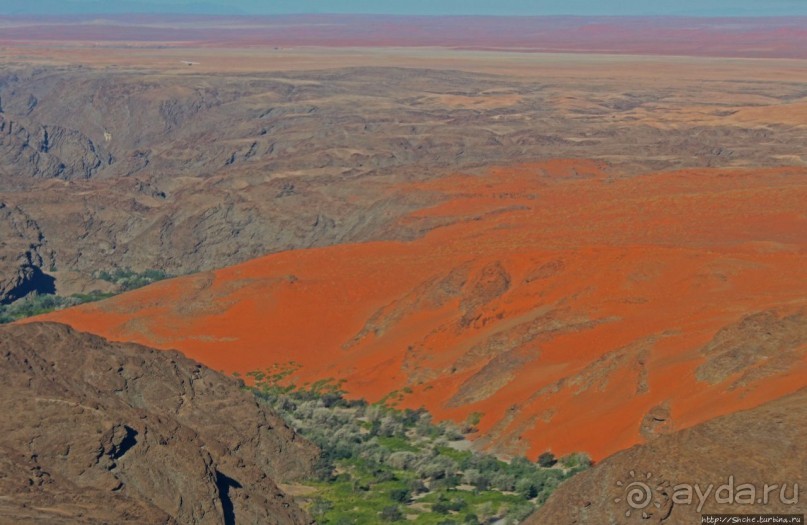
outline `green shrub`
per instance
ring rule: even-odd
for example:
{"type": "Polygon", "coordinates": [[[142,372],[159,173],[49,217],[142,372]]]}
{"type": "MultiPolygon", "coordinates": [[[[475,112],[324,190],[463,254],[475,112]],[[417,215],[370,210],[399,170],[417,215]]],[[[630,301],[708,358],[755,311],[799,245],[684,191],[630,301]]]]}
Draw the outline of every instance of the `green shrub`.
{"type": "Polygon", "coordinates": [[[139,273],[133,271],[129,269],[116,269],[111,272],[105,271],[101,271],[96,274],[97,278],[117,285],[119,291],[128,291],[142,287],[164,279],[172,277],[161,270],[149,269],[139,273]]]}
{"type": "Polygon", "coordinates": [[[394,522],[401,521],[405,518],[403,514],[398,506],[388,506],[383,509],[380,514],[381,519],[385,522],[394,522]]]}
{"type": "Polygon", "coordinates": [[[412,499],[410,490],[403,488],[394,488],[389,493],[391,500],[401,503],[409,503],[412,499]]]}
{"type": "Polygon", "coordinates": [[[516,491],[526,499],[532,499],[536,497],[539,492],[539,488],[533,480],[529,479],[521,479],[516,482],[516,491]]]}
{"type": "Polygon", "coordinates": [[[43,314],[62,309],[90,302],[102,300],[112,296],[112,294],[103,293],[99,291],[95,291],[87,294],[77,294],[70,296],[60,296],[48,294],[33,294],[8,305],[0,305],[0,324],[9,323],[25,318],[43,314]]]}
{"type": "Polygon", "coordinates": [[[584,453],[572,453],[558,459],[562,466],[568,469],[578,469],[583,470],[589,468],[593,463],[590,457],[584,453]]]}
{"type": "Polygon", "coordinates": [[[346,399],[338,381],[328,380],[297,386],[292,382],[300,366],[295,363],[288,363],[246,375],[254,381],[256,396],[273,407],[296,430],[320,447],[322,454],[316,468],[318,481],[310,481],[315,489],[307,507],[320,525],[347,523],[386,523],[405,519],[428,525],[436,525],[441,522],[477,524],[488,523],[509,513],[508,520],[529,513],[553,491],[559,483],[573,473],[572,469],[545,468],[520,456],[507,463],[489,454],[456,449],[447,446],[446,434],[453,439],[464,440],[456,424],[445,422],[435,425],[426,410],[400,410],[387,406],[346,399]],[[473,485],[474,491],[456,490],[461,482],[473,485]]]}
{"type": "Polygon", "coordinates": [[[548,451],[543,453],[539,456],[537,461],[538,465],[544,468],[549,468],[553,466],[557,463],[557,458],[550,452],[548,451]]]}

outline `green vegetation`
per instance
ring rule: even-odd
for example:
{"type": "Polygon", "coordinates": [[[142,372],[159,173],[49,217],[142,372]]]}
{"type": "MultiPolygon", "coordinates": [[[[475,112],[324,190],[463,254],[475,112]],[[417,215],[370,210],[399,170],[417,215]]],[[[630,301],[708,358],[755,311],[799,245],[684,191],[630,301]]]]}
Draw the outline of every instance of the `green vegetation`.
{"type": "Polygon", "coordinates": [[[116,269],[111,273],[106,271],[102,271],[97,274],[97,278],[117,285],[119,293],[132,290],[149,285],[155,282],[169,278],[171,276],[160,270],[147,270],[138,273],[127,269],[116,269]]]}
{"type": "Polygon", "coordinates": [[[545,468],[549,468],[557,464],[557,460],[552,453],[547,451],[543,453],[538,457],[537,461],[540,466],[545,468]]]}
{"type": "Polygon", "coordinates": [[[112,294],[95,291],[88,294],[76,294],[66,297],[46,294],[44,295],[31,295],[13,303],[8,305],[0,305],[0,324],[10,323],[24,318],[44,314],[53,311],[89,302],[101,300],[112,296],[112,294]]]}
{"type": "MultiPolygon", "coordinates": [[[[398,409],[382,404],[369,404],[363,400],[350,400],[344,397],[339,383],[326,380],[296,388],[290,379],[300,366],[293,363],[265,371],[248,374],[255,382],[256,395],[268,403],[300,433],[319,446],[322,453],[317,469],[317,479],[305,483],[316,490],[305,498],[309,511],[320,524],[366,524],[411,521],[421,524],[465,524],[518,523],[544,502],[561,482],[591,465],[585,454],[575,454],[559,460],[542,455],[546,468],[521,456],[505,461],[493,455],[471,451],[468,442],[460,431],[462,427],[451,423],[435,424],[425,410],[398,409]]],[[[483,415],[475,412],[462,426],[472,427],[479,423],[483,415]]]]}
{"type": "Polygon", "coordinates": [[[170,277],[170,275],[158,270],[148,270],[138,273],[128,270],[117,269],[111,273],[106,271],[98,272],[96,278],[118,285],[115,293],[96,291],[85,294],[74,294],[70,296],[63,296],[47,294],[33,294],[7,305],[0,305],[0,324],[10,323],[22,319],[90,302],[102,300],[113,296],[119,293],[136,289],[170,277]]]}

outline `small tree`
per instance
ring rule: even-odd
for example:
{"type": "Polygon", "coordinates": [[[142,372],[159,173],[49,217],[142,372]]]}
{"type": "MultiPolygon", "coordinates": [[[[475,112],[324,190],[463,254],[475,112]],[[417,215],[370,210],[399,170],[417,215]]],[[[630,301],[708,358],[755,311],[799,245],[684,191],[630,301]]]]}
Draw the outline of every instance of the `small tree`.
{"type": "Polygon", "coordinates": [[[389,494],[391,499],[396,502],[401,503],[409,503],[411,500],[411,493],[409,489],[403,488],[396,488],[391,490],[389,494]]]}
{"type": "Polygon", "coordinates": [[[406,470],[417,460],[417,456],[411,452],[405,451],[391,453],[386,462],[389,467],[401,470],[406,470]]]}
{"type": "Polygon", "coordinates": [[[414,479],[409,482],[409,490],[411,494],[424,494],[429,492],[429,488],[419,479],[414,479]]]}
{"type": "Polygon", "coordinates": [[[593,463],[590,457],[584,453],[573,453],[563,457],[559,461],[563,466],[569,469],[583,470],[591,467],[593,463]]]}
{"type": "Polygon", "coordinates": [[[478,491],[486,491],[490,489],[490,481],[488,477],[484,475],[480,475],[473,484],[474,488],[478,491]]]}
{"type": "Polygon", "coordinates": [[[483,415],[481,412],[474,412],[469,414],[462,428],[462,433],[467,434],[473,433],[478,431],[478,426],[482,419],[483,415]]]}
{"type": "Polygon", "coordinates": [[[520,479],[516,484],[516,490],[520,495],[526,499],[531,499],[535,498],[538,494],[538,488],[532,480],[528,479],[520,479]]]}
{"type": "Polygon", "coordinates": [[[504,472],[499,473],[495,473],[491,478],[491,485],[498,490],[505,491],[515,491],[516,478],[512,475],[504,472]]]}
{"type": "Polygon", "coordinates": [[[333,508],[333,504],[326,500],[320,498],[316,498],[313,502],[310,507],[310,511],[312,516],[320,518],[333,508]]]}
{"type": "Polygon", "coordinates": [[[380,516],[384,522],[395,522],[403,520],[404,516],[399,507],[397,505],[385,507],[380,513],[380,516]]]}
{"type": "Polygon", "coordinates": [[[557,462],[556,456],[548,451],[543,453],[539,456],[537,461],[538,465],[544,468],[550,468],[554,466],[557,462]]]}
{"type": "Polygon", "coordinates": [[[496,514],[493,504],[489,501],[488,501],[479,506],[478,511],[479,517],[485,522],[490,521],[496,514]]]}

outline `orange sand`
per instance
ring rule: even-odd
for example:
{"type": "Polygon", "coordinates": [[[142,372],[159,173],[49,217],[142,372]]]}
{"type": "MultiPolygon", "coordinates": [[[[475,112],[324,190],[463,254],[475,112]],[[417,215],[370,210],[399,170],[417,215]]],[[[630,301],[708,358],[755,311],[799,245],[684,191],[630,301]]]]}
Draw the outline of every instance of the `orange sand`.
{"type": "Polygon", "coordinates": [[[640,422],[652,407],[667,402],[675,429],[686,427],[717,416],[763,403],[807,385],[805,353],[789,368],[732,390],[730,381],[715,385],[695,380],[694,371],[705,360],[699,351],[719,330],[754,312],[773,309],[785,314],[807,307],[807,170],[792,168],[756,170],[698,170],[621,178],[595,162],[556,161],[494,170],[483,176],[459,175],[396,190],[445,195],[441,204],[406,217],[400,226],[429,232],[414,242],[377,242],[279,253],[214,272],[170,280],[105,301],[44,316],[113,339],[177,349],[215,369],[243,373],[291,361],[302,363],[297,382],[343,377],[350,394],[374,400],[409,386],[401,406],[425,406],[439,418],[463,419],[471,412],[483,412],[480,435],[484,442],[515,453],[588,451],[596,460],[641,441],[640,422]]]}

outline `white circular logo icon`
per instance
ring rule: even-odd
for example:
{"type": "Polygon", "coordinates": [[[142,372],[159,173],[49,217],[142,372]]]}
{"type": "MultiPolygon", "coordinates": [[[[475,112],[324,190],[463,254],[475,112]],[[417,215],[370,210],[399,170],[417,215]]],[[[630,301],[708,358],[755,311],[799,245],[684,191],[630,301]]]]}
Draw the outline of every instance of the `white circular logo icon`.
{"type": "Polygon", "coordinates": [[[615,485],[622,490],[622,494],[618,497],[614,499],[614,503],[626,502],[629,508],[625,513],[626,518],[630,516],[632,512],[646,509],[652,506],[661,509],[662,503],[655,498],[654,486],[657,484],[653,478],[652,473],[648,472],[644,474],[637,475],[635,471],[629,471],[629,479],[617,481],[615,485]]]}

